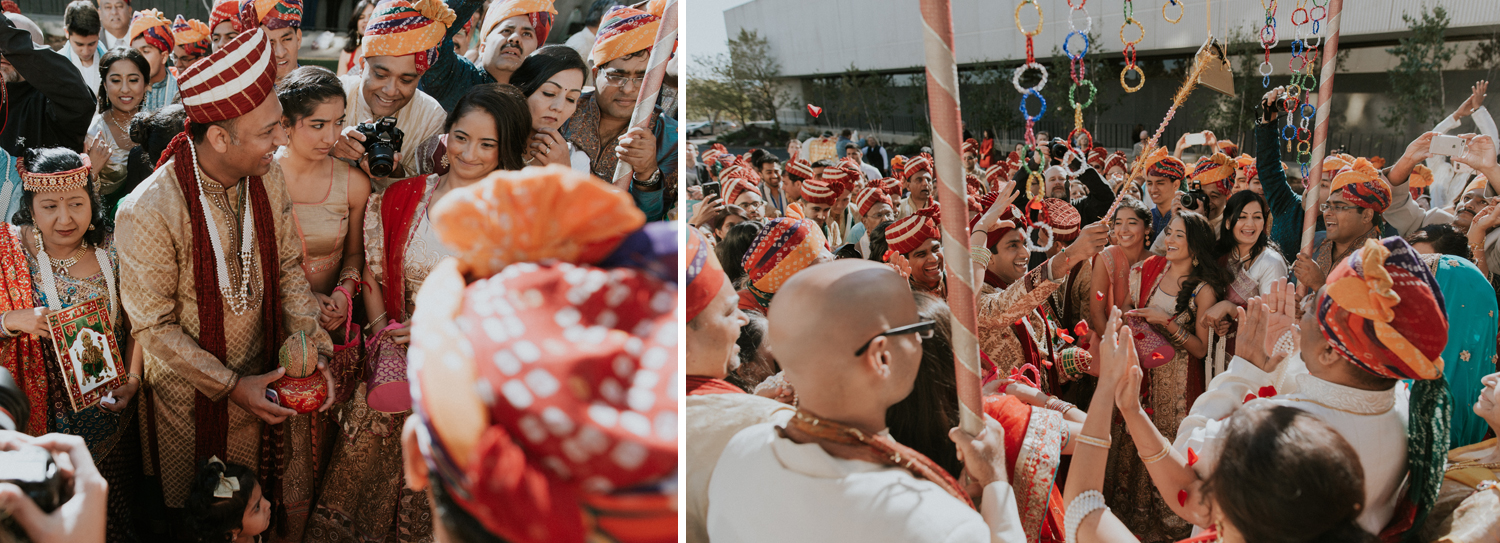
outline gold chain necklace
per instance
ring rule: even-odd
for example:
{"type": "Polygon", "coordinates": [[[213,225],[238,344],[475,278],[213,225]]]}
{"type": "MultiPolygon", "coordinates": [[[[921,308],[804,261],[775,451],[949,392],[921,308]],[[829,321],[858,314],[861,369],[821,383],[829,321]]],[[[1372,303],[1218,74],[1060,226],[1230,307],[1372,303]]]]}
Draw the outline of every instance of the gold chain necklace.
{"type": "MultiPolygon", "coordinates": [[[[53,264],[62,269],[65,274],[68,274],[69,269],[78,263],[81,259],[84,252],[88,249],[88,245],[87,241],[83,241],[74,251],[70,257],[66,259],[53,260],[53,264]]],[[[35,239],[35,243],[38,253],[42,253],[46,250],[43,245],[42,234],[41,230],[37,227],[33,227],[35,239]]]]}

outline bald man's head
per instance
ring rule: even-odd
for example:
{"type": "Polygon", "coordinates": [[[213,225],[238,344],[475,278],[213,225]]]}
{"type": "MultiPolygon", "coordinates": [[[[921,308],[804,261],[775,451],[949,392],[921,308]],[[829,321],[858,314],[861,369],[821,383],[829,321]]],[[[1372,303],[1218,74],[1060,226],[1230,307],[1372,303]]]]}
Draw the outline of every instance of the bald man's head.
{"type": "Polygon", "coordinates": [[[873,432],[884,428],[884,410],[909,395],[921,357],[921,340],[914,334],[876,337],[888,329],[914,324],[920,320],[907,282],[887,266],[866,260],[847,259],[811,267],[792,277],[777,294],[776,303],[770,310],[767,341],[774,356],[786,372],[786,379],[795,387],[801,406],[821,416],[851,424],[868,426],[873,432]],[[860,356],[854,355],[868,340],[869,346],[860,356]]]}

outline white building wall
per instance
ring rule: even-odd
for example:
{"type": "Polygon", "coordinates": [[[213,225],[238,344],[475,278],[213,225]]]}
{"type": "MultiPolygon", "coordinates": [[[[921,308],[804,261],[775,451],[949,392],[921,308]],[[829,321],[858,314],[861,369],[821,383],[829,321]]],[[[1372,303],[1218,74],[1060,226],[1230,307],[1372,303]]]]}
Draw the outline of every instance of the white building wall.
{"type": "MultiPolygon", "coordinates": [[[[783,74],[792,77],[844,72],[853,66],[861,70],[904,70],[923,64],[922,24],[916,0],[883,1],[857,0],[755,0],[724,12],[723,19],[730,38],[745,28],[767,38],[773,55],[781,62],[783,74]]],[[[957,59],[962,64],[1024,59],[1024,38],[1013,17],[1018,1],[952,0],[957,59]]],[[[1161,15],[1162,1],[1136,0],[1135,14],[1147,33],[1137,48],[1140,55],[1176,54],[1196,49],[1207,39],[1207,0],[1180,0],[1185,12],[1179,24],[1168,24],[1161,15]]],[[[1419,11],[1424,3],[1413,0],[1345,0],[1340,42],[1355,46],[1361,41],[1385,40],[1407,31],[1401,13],[1419,11]]],[[[1449,12],[1451,35],[1490,33],[1485,27],[1500,25],[1500,0],[1425,0],[1426,5],[1441,5],[1449,12]]],[[[1259,0],[1218,0],[1211,3],[1214,34],[1222,37],[1232,28],[1258,29],[1265,17],[1259,0]]],[[[1043,31],[1033,39],[1037,57],[1048,57],[1069,32],[1067,3],[1063,0],[1038,0],[1044,12],[1043,31]]],[[[1097,0],[1088,3],[1094,29],[1103,36],[1103,51],[1116,55],[1124,48],[1118,35],[1123,19],[1122,2],[1097,0]]],[[[1281,46],[1286,46],[1294,31],[1290,19],[1296,2],[1282,0],[1276,15],[1281,46]]],[[[1026,24],[1035,26],[1035,11],[1028,5],[1021,13],[1026,24]]],[[[1074,23],[1079,30],[1085,28],[1081,12],[1074,23]]],[[[1275,62],[1283,74],[1287,63],[1275,62]]]]}

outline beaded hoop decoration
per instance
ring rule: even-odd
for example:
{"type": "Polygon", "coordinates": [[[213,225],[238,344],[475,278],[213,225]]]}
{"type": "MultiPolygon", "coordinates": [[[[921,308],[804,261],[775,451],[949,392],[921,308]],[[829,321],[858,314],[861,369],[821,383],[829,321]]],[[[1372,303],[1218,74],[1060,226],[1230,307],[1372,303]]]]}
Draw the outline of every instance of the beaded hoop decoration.
{"type": "Polygon", "coordinates": [[[24,159],[18,158],[16,162],[16,167],[23,180],[23,187],[27,190],[33,192],[63,192],[87,186],[91,169],[91,162],[87,155],[80,154],[83,165],[78,168],[57,173],[43,174],[31,173],[26,169],[24,159]]]}

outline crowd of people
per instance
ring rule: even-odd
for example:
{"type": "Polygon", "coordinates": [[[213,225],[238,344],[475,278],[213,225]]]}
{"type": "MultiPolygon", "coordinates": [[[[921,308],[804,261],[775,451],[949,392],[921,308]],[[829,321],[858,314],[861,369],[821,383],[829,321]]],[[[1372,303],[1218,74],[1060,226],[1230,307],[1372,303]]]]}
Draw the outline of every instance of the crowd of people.
{"type": "Polygon", "coordinates": [[[13,11],[0,20],[0,72],[5,79],[0,158],[0,465],[37,453],[60,469],[38,472],[62,492],[51,499],[14,463],[0,477],[0,541],[504,541],[676,540],[677,234],[677,131],[670,92],[645,126],[631,124],[667,2],[596,6],[587,43],[547,45],[556,13],[552,0],[387,0],[356,5],[357,27],[337,71],[299,63],[304,5],[300,0],[223,0],[206,23],[147,9],[131,12],[130,0],[77,0],[64,13],[67,44],[54,52],[35,23],[13,11]],[[80,404],[77,347],[54,333],[75,325],[56,319],[92,307],[114,339],[106,359],[118,362],[117,379],[80,404]],[[617,165],[628,166],[629,178],[613,182],[617,165]]]}
{"type": "Polygon", "coordinates": [[[1253,152],[1206,132],[1186,135],[1172,147],[1110,151],[1040,134],[1005,156],[989,135],[962,143],[969,253],[944,248],[932,155],[890,156],[874,137],[861,148],[846,130],[788,144],[789,161],[757,148],[738,156],[717,145],[703,149],[691,203],[687,284],[687,485],[684,491],[687,541],[1343,541],[1500,541],[1500,409],[1495,278],[1500,274],[1500,179],[1494,122],[1483,105],[1488,83],[1480,81],[1459,110],[1413,141],[1394,162],[1333,152],[1301,181],[1280,137],[1287,91],[1276,87],[1263,97],[1253,125],[1253,152]],[[952,324],[950,269],[973,270],[977,330],[952,324]],[[1472,118],[1478,133],[1463,134],[1459,152],[1437,153],[1431,142],[1472,118]],[[978,384],[956,370],[954,354],[977,346],[981,357],[978,384]],[[1303,253],[1304,197],[1317,198],[1317,234],[1303,253]],[[960,387],[980,386],[982,414],[960,404],[960,387]],[[956,428],[966,417],[983,417],[977,436],[956,428]]]}

